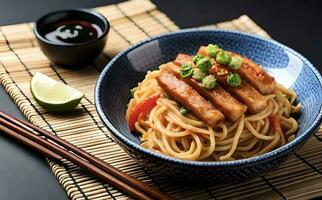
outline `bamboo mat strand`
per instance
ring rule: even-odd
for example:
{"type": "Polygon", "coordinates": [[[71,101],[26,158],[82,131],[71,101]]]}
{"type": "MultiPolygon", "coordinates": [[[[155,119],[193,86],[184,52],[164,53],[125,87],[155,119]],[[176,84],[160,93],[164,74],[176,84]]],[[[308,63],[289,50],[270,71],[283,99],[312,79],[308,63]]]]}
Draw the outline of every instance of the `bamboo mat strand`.
{"type": "MultiPolygon", "coordinates": [[[[321,128],[315,136],[310,138],[306,145],[279,168],[271,172],[248,181],[236,184],[213,185],[208,187],[198,187],[177,183],[146,170],[128,156],[113,140],[95,110],[93,93],[96,80],[101,70],[110,59],[122,50],[139,41],[159,34],[179,30],[178,26],[163,13],[158,10],[154,4],[147,0],[130,0],[122,3],[96,8],[94,9],[109,19],[111,27],[104,53],[89,66],[81,69],[70,70],[62,68],[50,62],[42,53],[38,47],[32,31],[33,23],[25,23],[0,27],[0,79],[1,83],[26,117],[34,124],[68,141],[125,172],[167,193],[176,199],[294,199],[305,199],[322,196],[322,132],[321,128]],[[71,113],[61,114],[50,113],[39,106],[34,100],[29,90],[29,85],[32,75],[36,72],[41,72],[57,80],[72,86],[85,93],[85,97],[75,111],[71,113]]],[[[63,166],[48,159],[48,163],[59,182],[66,191],[69,197],[76,200],[131,199],[116,189],[86,173],[72,163],[66,160],[62,160],[63,166]]],[[[252,33],[263,37],[270,38],[268,34],[247,16],[244,15],[236,19],[206,27],[212,27],[238,30],[252,33]]]]}

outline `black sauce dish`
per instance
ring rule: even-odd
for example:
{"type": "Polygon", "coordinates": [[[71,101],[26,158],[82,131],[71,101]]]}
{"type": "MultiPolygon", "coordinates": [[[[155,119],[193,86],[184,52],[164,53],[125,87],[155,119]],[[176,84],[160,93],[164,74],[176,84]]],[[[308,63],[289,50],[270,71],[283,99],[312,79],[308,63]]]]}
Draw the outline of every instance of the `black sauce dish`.
{"type": "Polygon", "coordinates": [[[107,37],[110,27],[108,20],[102,15],[92,10],[86,9],[70,9],[68,10],[64,10],[56,11],[46,14],[36,21],[34,28],[34,33],[37,39],[39,45],[43,53],[53,62],[58,65],[66,67],[73,68],[90,64],[102,51],[106,43],[107,37]],[[55,35],[59,31],[65,35],[55,35]],[[54,38],[50,37],[54,34],[54,38]]]}

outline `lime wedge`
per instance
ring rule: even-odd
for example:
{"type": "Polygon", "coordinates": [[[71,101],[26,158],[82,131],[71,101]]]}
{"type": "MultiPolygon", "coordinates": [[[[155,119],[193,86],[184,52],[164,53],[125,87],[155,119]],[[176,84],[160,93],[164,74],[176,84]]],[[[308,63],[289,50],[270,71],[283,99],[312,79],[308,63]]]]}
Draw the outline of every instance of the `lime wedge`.
{"type": "Polygon", "coordinates": [[[57,112],[63,112],[73,110],[80,102],[84,95],[84,94],[77,90],[65,84],[59,82],[41,73],[37,72],[33,77],[31,81],[30,89],[33,96],[37,103],[47,110],[57,112]]]}

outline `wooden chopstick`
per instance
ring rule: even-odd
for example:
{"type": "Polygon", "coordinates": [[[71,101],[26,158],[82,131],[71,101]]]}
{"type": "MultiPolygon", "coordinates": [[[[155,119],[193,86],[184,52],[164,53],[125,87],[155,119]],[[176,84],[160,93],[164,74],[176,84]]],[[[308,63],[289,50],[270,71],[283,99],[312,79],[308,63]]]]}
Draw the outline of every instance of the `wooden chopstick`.
{"type": "MultiPolygon", "coordinates": [[[[27,138],[47,148],[57,154],[78,165],[82,168],[93,173],[93,174],[106,181],[117,188],[131,195],[136,198],[141,199],[171,199],[169,196],[138,180],[120,171],[108,164],[102,161],[87,153],[73,145],[61,139],[46,131],[27,122],[22,121],[0,111],[0,123],[8,129],[1,128],[1,130],[10,135],[7,129],[14,131],[27,138]],[[67,150],[64,149],[57,145],[39,136],[42,135],[58,144],[67,149],[67,150]],[[39,134],[37,135],[24,127],[26,126],[39,134]],[[68,150],[72,151],[74,154],[70,153],[68,150]],[[74,155],[77,154],[78,156],[74,155]]],[[[53,156],[40,152],[46,155],[51,157],[53,156]]]]}
{"type": "Polygon", "coordinates": [[[84,158],[94,165],[101,169],[102,170],[126,182],[130,185],[140,190],[144,191],[148,191],[149,195],[157,199],[165,199],[166,195],[162,193],[153,187],[150,186],[142,182],[127,174],[120,171],[114,167],[84,151],[64,140],[58,137],[57,137],[51,133],[40,128],[32,124],[15,118],[9,115],[2,112],[0,112],[0,117],[7,118],[5,119],[9,120],[14,123],[20,123],[26,126],[31,128],[41,135],[45,136],[46,138],[51,140],[65,148],[73,152],[83,158],[84,158]]]}
{"type": "MultiPolygon", "coordinates": [[[[81,168],[86,170],[90,172],[96,176],[107,182],[113,186],[122,190],[132,196],[138,199],[152,199],[151,197],[124,182],[121,181],[115,177],[107,173],[88,162],[81,158],[80,158],[58,146],[38,136],[33,133],[32,134],[24,129],[2,118],[0,118],[0,123],[4,126],[19,134],[32,140],[54,152],[60,155],[66,159],[81,167],[81,168]]],[[[6,133],[4,129],[4,133],[6,133]]]]}
{"type": "Polygon", "coordinates": [[[15,138],[16,139],[29,147],[30,147],[39,152],[40,153],[52,158],[52,159],[56,161],[60,161],[64,158],[59,155],[47,149],[33,141],[20,135],[8,128],[0,124],[0,130],[6,133],[11,137],[15,138]]]}

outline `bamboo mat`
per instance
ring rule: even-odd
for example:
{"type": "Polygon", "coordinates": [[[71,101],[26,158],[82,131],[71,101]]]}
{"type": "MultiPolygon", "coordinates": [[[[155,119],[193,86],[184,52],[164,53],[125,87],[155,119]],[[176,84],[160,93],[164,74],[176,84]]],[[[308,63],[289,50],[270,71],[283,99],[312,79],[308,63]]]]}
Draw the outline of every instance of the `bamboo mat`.
{"type": "MultiPolygon", "coordinates": [[[[0,27],[0,79],[2,84],[27,118],[33,123],[68,141],[125,172],[147,183],[155,186],[177,199],[306,199],[322,195],[322,129],[308,141],[301,151],[297,153],[280,167],[274,171],[248,181],[237,184],[215,185],[201,188],[172,182],[151,172],[146,171],[126,154],[110,137],[109,133],[100,120],[95,110],[93,93],[96,80],[102,68],[108,60],[121,50],[138,41],[154,35],[179,29],[166,15],[158,10],[154,4],[147,0],[131,0],[123,3],[96,8],[96,10],[108,18],[112,24],[107,44],[103,55],[90,66],[81,69],[73,70],[64,69],[51,63],[42,53],[36,43],[32,31],[33,23],[26,23],[0,27]],[[32,75],[37,71],[41,72],[76,88],[85,93],[85,97],[78,108],[74,112],[67,114],[54,114],[46,111],[36,104],[29,90],[29,85],[32,75]]],[[[70,198],[79,200],[88,199],[129,199],[126,195],[86,173],[68,161],[64,161],[64,166],[48,160],[50,167],[70,198]]],[[[269,39],[269,35],[244,14],[237,19],[211,26],[228,29],[234,29],[253,33],[269,39]]]]}

